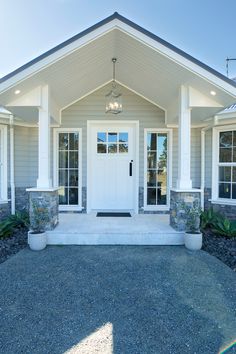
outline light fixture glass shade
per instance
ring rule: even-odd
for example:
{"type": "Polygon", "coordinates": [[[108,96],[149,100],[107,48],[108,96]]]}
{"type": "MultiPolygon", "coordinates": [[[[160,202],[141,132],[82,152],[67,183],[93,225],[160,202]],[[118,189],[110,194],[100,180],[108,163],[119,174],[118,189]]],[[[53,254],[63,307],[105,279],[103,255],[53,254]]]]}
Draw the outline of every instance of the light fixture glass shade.
{"type": "Polygon", "coordinates": [[[117,114],[122,112],[122,97],[121,93],[117,93],[116,89],[113,87],[111,91],[106,95],[106,113],[110,113],[117,114]]]}
{"type": "Polygon", "coordinates": [[[122,94],[117,91],[115,79],[115,65],[117,60],[116,58],[112,58],[113,68],[113,75],[112,88],[110,92],[106,95],[106,113],[110,113],[117,114],[122,112],[122,94]]]}

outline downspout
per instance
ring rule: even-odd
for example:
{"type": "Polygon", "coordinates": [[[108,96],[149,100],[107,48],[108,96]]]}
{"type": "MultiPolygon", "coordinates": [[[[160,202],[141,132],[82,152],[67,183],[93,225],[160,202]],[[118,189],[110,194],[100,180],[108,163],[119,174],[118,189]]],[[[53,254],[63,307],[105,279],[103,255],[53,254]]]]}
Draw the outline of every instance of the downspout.
{"type": "Polygon", "coordinates": [[[15,215],[15,182],[14,159],[14,117],[13,115],[10,115],[10,180],[11,198],[11,214],[14,215],[15,215]]]}

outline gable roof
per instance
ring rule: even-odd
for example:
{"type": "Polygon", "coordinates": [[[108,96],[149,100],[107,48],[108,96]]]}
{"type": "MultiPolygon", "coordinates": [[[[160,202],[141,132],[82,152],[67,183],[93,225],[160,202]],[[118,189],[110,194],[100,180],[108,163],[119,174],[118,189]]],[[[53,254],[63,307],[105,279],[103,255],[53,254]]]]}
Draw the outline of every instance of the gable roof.
{"type": "Polygon", "coordinates": [[[178,48],[154,34],[121,15],[117,12],[114,12],[112,15],[83,31],[49,50],[32,60],[17,69],[6,75],[0,79],[0,84],[4,82],[33,65],[39,62],[43,59],[47,57],[74,42],[86,35],[101,27],[110,22],[116,19],[128,25],[143,34],[154,40],[169,49],[202,68],[206,70],[217,77],[226,82],[236,88],[236,82],[230,79],[209,66],[207,65],[178,48]]]}

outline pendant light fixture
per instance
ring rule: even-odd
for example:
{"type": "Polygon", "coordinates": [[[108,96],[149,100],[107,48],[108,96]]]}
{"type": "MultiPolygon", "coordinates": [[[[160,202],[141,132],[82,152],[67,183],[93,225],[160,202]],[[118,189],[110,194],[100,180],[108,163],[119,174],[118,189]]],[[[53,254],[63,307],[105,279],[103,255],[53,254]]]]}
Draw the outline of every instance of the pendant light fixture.
{"type": "Polygon", "coordinates": [[[115,65],[117,61],[117,59],[116,58],[112,58],[113,68],[113,73],[112,88],[110,92],[106,95],[106,113],[110,113],[117,114],[122,112],[122,94],[117,91],[117,87],[115,79],[115,65]]]}

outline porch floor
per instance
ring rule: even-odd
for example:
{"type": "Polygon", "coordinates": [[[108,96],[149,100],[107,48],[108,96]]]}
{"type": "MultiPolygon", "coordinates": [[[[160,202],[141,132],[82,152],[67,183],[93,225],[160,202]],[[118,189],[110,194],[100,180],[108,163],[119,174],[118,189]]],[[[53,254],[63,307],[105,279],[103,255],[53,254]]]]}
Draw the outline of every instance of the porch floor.
{"type": "Polygon", "coordinates": [[[129,245],[180,245],[184,243],[184,233],[175,231],[169,224],[169,215],[158,214],[136,214],[131,217],[96,217],[96,213],[87,214],[69,213],[59,213],[59,223],[55,229],[47,232],[48,244],[67,244],[90,245],[97,245],[101,244],[106,245],[124,244],[129,245]]]}

